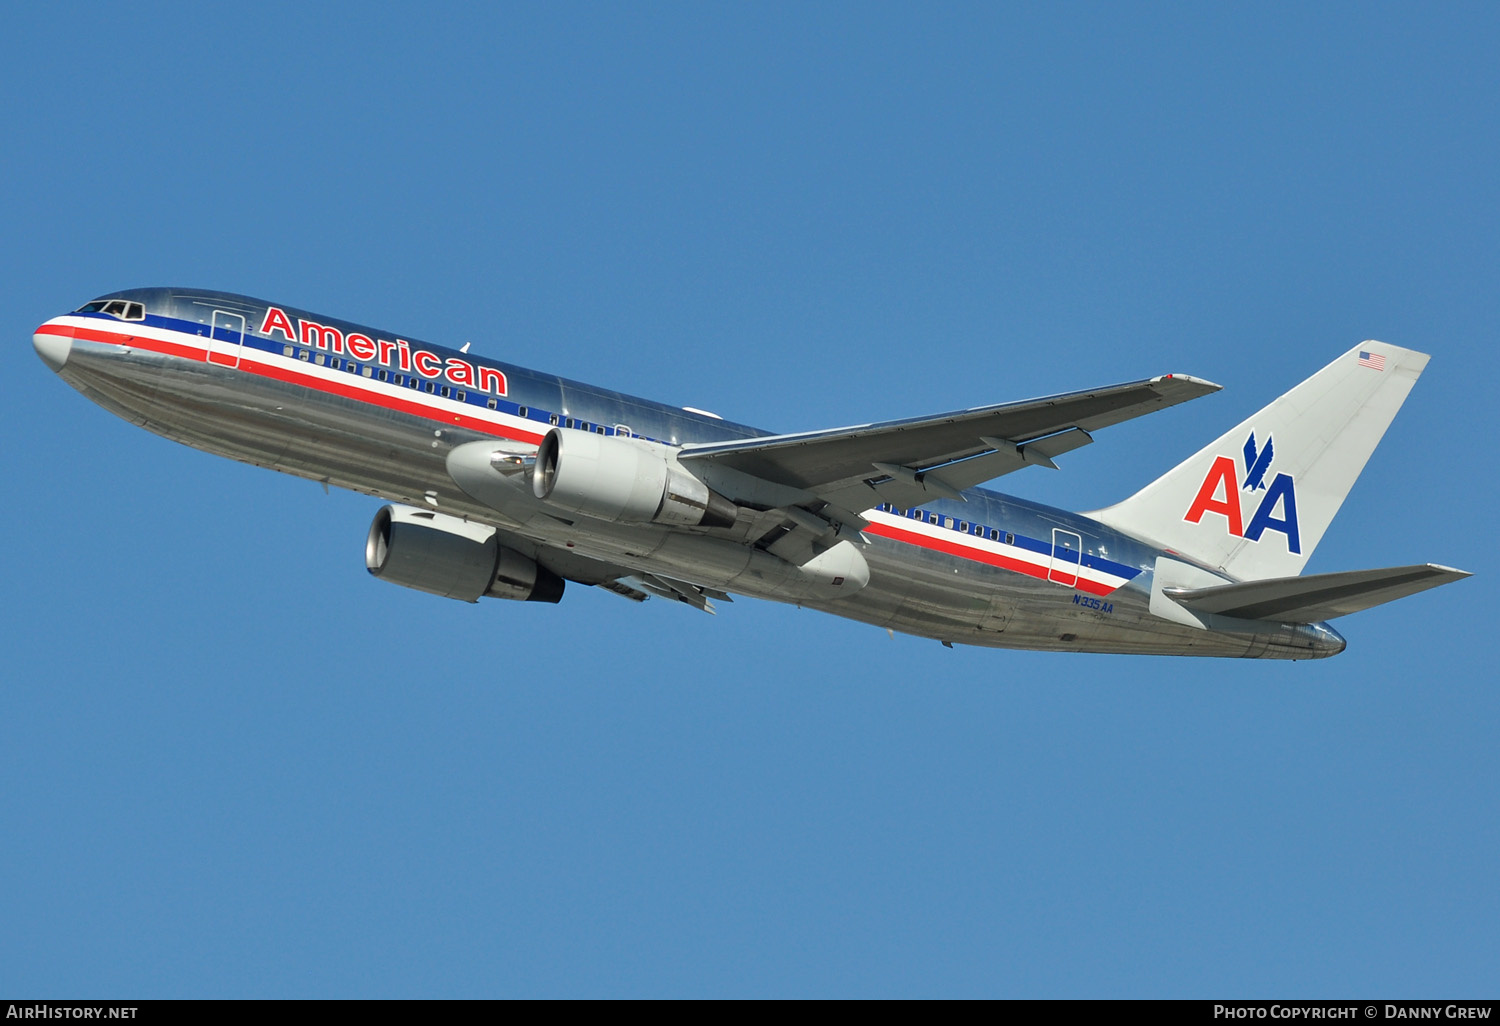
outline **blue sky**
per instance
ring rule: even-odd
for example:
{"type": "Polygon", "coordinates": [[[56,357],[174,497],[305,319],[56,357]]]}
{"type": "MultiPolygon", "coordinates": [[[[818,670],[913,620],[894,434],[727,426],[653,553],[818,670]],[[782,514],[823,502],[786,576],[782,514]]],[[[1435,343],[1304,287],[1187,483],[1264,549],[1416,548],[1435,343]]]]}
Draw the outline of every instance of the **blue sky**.
{"type": "Polygon", "coordinates": [[[1496,383],[1500,16],[1491,4],[1359,5],[495,5],[35,5],[10,12],[0,50],[6,471],[0,779],[0,993],[57,997],[663,995],[1493,996],[1500,982],[1493,522],[1497,470],[1487,419],[1496,383]],[[1432,352],[1432,363],[1308,567],[1315,572],[1436,560],[1476,572],[1473,579],[1339,622],[1350,649],[1325,663],[1215,662],[950,649],[805,611],[742,599],[715,616],[576,588],[559,607],[453,603],[377,583],[361,567],[363,534],[378,502],[196,453],[118,421],[55,379],[31,351],[33,326],[100,293],[162,283],[244,291],[784,431],[913,415],[1179,371],[1224,383],[1222,394],[1109,430],[1054,471],[1007,477],[1006,491],[1085,510],[1119,499],[1363,338],[1432,352]]]}

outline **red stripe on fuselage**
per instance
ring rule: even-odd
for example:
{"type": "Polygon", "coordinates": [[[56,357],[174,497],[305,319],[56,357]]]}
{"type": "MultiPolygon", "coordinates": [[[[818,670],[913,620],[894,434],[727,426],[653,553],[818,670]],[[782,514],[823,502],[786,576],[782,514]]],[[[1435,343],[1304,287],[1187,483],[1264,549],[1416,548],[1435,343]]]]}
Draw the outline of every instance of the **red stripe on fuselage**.
{"type": "Polygon", "coordinates": [[[202,362],[205,358],[204,350],[156,339],[68,325],[44,324],[36,329],[36,334],[52,334],[89,341],[118,345],[129,345],[168,355],[202,362]]]}
{"type": "MultiPolygon", "coordinates": [[[[466,428],[480,433],[537,444],[545,435],[497,424],[475,417],[388,395],[351,382],[331,380],[245,355],[242,347],[237,369],[271,379],[282,381],[440,423],[466,428]]],[[[982,563],[1042,580],[1049,580],[1049,568],[1015,558],[873,521],[864,532],[907,544],[982,563]]],[[[207,362],[207,350],[155,338],[69,325],[43,324],[35,332],[108,344],[122,345],[199,362],[207,362]]],[[[1098,595],[1108,595],[1117,589],[1079,576],[1075,586],[1053,581],[1061,586],[1098,595]]]]}
{"type": "MultiPolygon", "coordinates": [[[[498,437],[538,444],[544,435],[493,423],[482,418],[392,396],[359,385],[356,379],[349,381],[331,380],[259,359],[259,354],[250,357],[241,349],[238,369],[256,375],[299,385],[329,394],[364,402],[386,409],[498,437]]],[[[36,329],[36,333],[44,333],[108,344],[121,345],[205,363],[207,350],[154,338],[73,326],[46,324],[36,329]]],[[[229,364],[214,364],[230,369],[229,364]]]]}
{"type": "MultiPolygon", "coordinates": [[[[864,532],[969,560],[983,563],[1043,580],[1049,580],[1049,568],[982,549],[872,521],[864,532]]],[[[1097,595],[1110,595],[1116,588],[1087,579],[1080,574],[1075,585],[1057,581],[1050,581],[1060,586],[1097,595]]]]}

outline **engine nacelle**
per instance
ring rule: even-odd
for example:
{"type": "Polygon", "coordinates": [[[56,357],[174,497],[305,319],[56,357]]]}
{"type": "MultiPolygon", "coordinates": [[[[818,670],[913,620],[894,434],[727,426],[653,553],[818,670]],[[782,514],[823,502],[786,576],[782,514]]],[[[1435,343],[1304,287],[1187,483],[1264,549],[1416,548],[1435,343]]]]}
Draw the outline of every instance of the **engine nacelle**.
{"type": "Polygon", "coordinates": [[[484,596],[521,601],[559,602],[566,582],[531,558],[499,544],[494,529],[443,514],[411,507],[390,505],[379,510],[372,523],[366,541],[366,565],[370,573],[381,580],[441,596],[473,602],[484,596]]]}
{"type": "Polygon", "coordinates": [[[676,526],[732,527],[738,509],[679,464],[671,447],[641,439],[603,435],[572,429],[554,428],[545,436],[537,452],[532,478],[534,496],[564,510],[618,523],[652,523],[676,526]]]}

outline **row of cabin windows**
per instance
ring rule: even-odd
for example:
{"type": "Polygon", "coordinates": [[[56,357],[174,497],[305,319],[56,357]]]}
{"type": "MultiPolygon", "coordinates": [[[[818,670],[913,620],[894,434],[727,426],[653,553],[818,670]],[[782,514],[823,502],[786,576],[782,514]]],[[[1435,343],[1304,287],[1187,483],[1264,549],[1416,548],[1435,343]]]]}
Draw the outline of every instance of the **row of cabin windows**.
{"type": "MultiPolygon", "coordinates": [[[[304,350],[298,350],[289,345],[283,347],[283,355],[290,357],[295,354],[300,360],[335,370],[343,370],[399,386],[420,390],[424,389],[424,379],[416,375],[406,375],[340,358],[304,350]]],[[[461,402],[467,402],[467,391],[429,380],[425,382],[425,391],[430,394],[438,394],[445,398],[454,398],[461,402]]],[[[490,400],[490,408],[495,409],[494,400],[490,400]]]]}
{"type": "Polygon", "coordinates": [[[1007,532],[1002,533],[998,530],[976,522],[970,522],[913,507],[903,510],[890,503],[883,503],[875,507],[879,510],[903,517],[958,531],[970,535],[995,541],[1003,541],[1008,545],[1015,545],[1015,534],[1007,532]]]}
{"type": "MultiPolygon", "coordinates": [[[[299,360],[335,370],[345,369],[349,372],[396,385],[421,390],[424,382],[418,375],[408,375],[366,365],[361,365],[352,360],[345,361],[338,357],[285,345],[282,354],[288,357],[296,355],[299,360]]],[[[608,427],[578,419],[562,417],[557,414],[547,414],[547,420],[550,425],[592,432],[602,435],[617,435],[625,437],[637,437],[629,427],[622,425],[608,427]]],[[[437,394],[444,398],[453,398],[460,402],[468,402],[467,391],[426,380],[425,391],[430,394],[437,394]]],[[[514,414],[524,419],[530,419],[531,409],[526,406],[517,406],[514,414]]],[[[499,400],[488,397],[486,404],[489,410],[499,410],[499,400]]]]}
{"type": "MultiPolygon", "coordinates": [[[[396,385],[421,390],[425,383],[418,375],[407,375],[341,358],[284,344],[283,355],[336,370],[345,369],[349,372],[396,385]]],[[[96,300],[84,305],[77,312],[97,312],[119,317],[126,320],[145,320],[143,303],[123,300],[96,300]]],[[[606,426],[548,413],[547,420],[551,426],[559,426],[601,434],[634,437],[634,432],[625,425],[606,426]]],[[[462,402],[468,402],[467,391],[426,380],[424,391],[462,402]]],[[[516,406],[516,416],[530,420],[530,409],[526,406],[516,406]]],[[[499,401],[488,397],[486,404],[489,410],[499,410],[499,401]]]]}
{"type": "MultiPolygon", "coordinates": [[[[349,372],[396,385],[420,390],[423,386],[423,379],[416,375],[407,375],[349,361],[285,344],[282,355],[289,357],[296,355],[298,359],[336,370],[345,369],[349,372]]],[[[145,320],[143,303],[120,300],[96,300],[84,305],[77,312],[99,312],[130,320],[145,320]]],[[[547,418],[549,424],[607,435],[633,436],[632,429],[623,425],[616,425],[612,428],[550,413],[547,418]]],[[[467,403],[466,391],[426,381],[425,392],[467,403]]],[[[517,406],[516,415],[528,420],[531,412],[527,406],[517,406]]],[[[497,399],[489,398],[486,403],[489,410],[498,410],[497,399]]]]}

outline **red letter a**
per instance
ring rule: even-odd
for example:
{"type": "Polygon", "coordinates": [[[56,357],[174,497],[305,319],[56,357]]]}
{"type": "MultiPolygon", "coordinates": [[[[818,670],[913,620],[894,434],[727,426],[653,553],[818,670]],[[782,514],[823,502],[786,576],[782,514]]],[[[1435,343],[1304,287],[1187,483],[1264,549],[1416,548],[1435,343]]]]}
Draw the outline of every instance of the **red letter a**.
{"type": "Polygon", "coordinates": [[[271,306],[267,311],[259,333],[266,336],[272,331],[280,331],[288,341],[294,342],[298,341],[287,315],[279,308],[271,306]]]}
{"type": "Polygon", "coordinates": [[[1227,518],[1230,535],[1238,537],[1243,537],[1242,515],[1239,500],[1235,461],[1231,457],[1219,456],[1215,461],[1204,480],[1184,519],[1191,523],[1199,523],[1205,512],[1219,513],[1227,518]],[[1222,486],[1224,495],[1222,499],[1216,497],[1222,486]]]}

